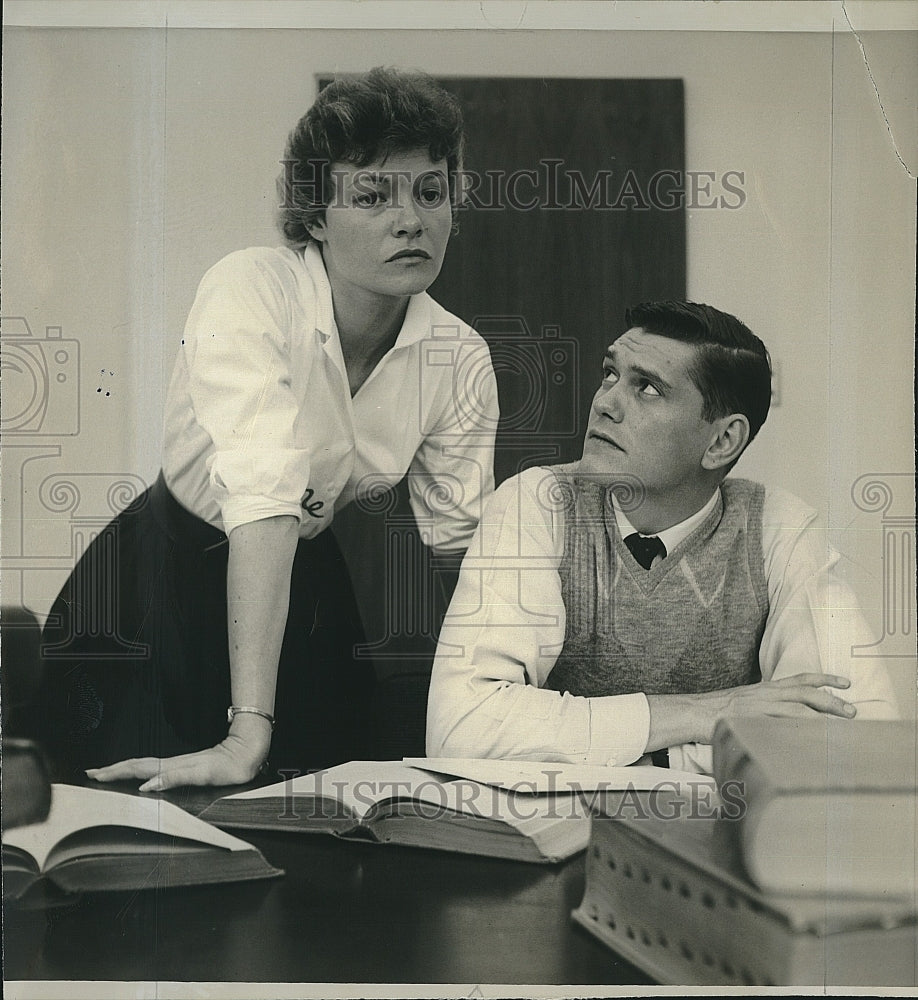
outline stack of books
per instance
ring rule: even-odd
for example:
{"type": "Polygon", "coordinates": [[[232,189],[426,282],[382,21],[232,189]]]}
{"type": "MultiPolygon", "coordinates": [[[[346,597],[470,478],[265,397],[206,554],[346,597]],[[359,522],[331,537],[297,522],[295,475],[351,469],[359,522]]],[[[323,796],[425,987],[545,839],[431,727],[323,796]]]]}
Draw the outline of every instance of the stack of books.
{"type": "Polygon", "coordinates": [[[666,984],[774,986],[915,986],[918,982],[918,899],[916,895],[916,745],[914,725],[907,723],[748,719],[720,723],[715,734],[714,767],[720,793],[718,802],[650,794],[626,804],[619,793],[608,793],[595,802],[584,898],[573,918],[627,959],[666,984]]]}

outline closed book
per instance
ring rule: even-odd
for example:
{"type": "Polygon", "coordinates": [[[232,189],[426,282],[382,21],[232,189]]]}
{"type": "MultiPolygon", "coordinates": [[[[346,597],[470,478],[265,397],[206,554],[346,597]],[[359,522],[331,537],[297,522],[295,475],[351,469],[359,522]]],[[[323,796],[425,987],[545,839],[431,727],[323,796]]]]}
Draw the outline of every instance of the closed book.
{"type": "Polygon", "coordinates": [[[666,985],[725,986],[915,986],[918,981],[918,917],[914,903],[900,899],[838,899],[824,896],[792,897],[762,893],[745,876],[730,828],[736,821],[668,808],[662,814],[680,818],[660,818],[651,811],[638,817],[621,811],[595,815],[587,855],[585,893],[573,919],[619,954],[666,985]]]}
{"type": "Polygon", "coordinates": [[[530,862],[558,862],[584,849],[589,836],[589,809],[579,791],[559,791],[549,794],[516,791],[407,765],[400,761],[354,761],[312,774],[299,775],[275,784],[223,797],[201,812],[201,817],[217,825],[231,828],[332,834],[342,838],[476,854],[530,862]]]}
{"type": "Polygon", "coordinates": [[[3,899],[40,903],[83,891],[132,890],[218,883],[275,877],[284,873],[270,865],[255,847],[192,816],[175,805],[159,799],[55,783],[52,787],[50,812],[44,821],[4,831],[2,846],[3,899]]]}
{"type": "Polygon", "coordinates": [[[773,892],[873,896],[879,894],[915,900],[918,837],[916,779],[918,775],[918,752],[915,723],[900,721],[855,721],[827,718],[784,719],[751,717],[720,721],[715,731],[713,746],[714,773],[720,787],[732,781],[732,792],[745,802],[745,812],[735,829],[748,876],[761,888],[773,892]]]}

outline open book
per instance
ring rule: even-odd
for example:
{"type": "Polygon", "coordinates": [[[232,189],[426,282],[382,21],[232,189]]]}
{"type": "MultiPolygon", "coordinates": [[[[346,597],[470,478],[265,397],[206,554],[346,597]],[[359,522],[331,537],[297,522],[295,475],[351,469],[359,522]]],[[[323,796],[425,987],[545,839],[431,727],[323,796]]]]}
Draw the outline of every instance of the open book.
{"type": "Polygon", "coordinates": [[[3,899],[20,899],[28,893],[54,898],[55,893],[107,890],[133,890],[267,878],[284,874],[270,865],[256,848],[194,817],[170,802],[104,790],[57,784],[52,786],[51,810],[45,821],[4,831],[2,849],[3,899]]]}
{"type": "Polygon", "coordinates": [[[532,793],[552,793],[558,791],[602,792],[611,791],[635,792],[642,791],[659,791],[669,794],[691,794],[693,788],[716,789],[716,782],[712,776],[665,767],[635,765],[621,766],[606,766],[563,763],[559,762],[498,759],[420,757],[403,759],[404,763],[423,769],[516,791],[528,791],[532,793]]]}
{"type": "MultiPolygon", "coordinates": [[[[536,862],[557,862],[585,848],[589,835],[588,789],[614,786],[612,773],[629,769],[585,769],[555,764],[532,764],[516,762],[415,759],[410,765],[404,762],[352,762],[261,788],[224,797],[205,809],[201,816],[217,825],[240,828],[332,833],[339,836],[536,862]],[[548,779],[536,779],[542,770],[551,772],[548,779]],[[479,782],[454,774],[481,776],[479,782]]],[[[654,770],[657,781],[670,779],[668,770],[640,768],[642,772],[654,770]]],[[[644,784],[652,780],[650,774],[642,774],[644,784]]]]}

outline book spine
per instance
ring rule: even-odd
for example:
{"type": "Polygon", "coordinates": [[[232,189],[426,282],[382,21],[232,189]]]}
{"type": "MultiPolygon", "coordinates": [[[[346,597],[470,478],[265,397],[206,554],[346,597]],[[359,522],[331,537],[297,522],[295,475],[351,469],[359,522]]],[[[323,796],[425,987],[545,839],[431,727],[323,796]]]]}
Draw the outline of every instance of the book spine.
{"type": "MultiPolygon", "coordinates": [[[[725,985],[768,986],[788,983],[802,936],[795,934],[751,894],[743,894],[642,837],[621,820],[594,821],[593,836],[588,852],[586,891],[576,919],[601,940],[665,984],[678,985],[725,985]]],[[[822,983],[822,972],[812,969],[812,984],[822,983]]]]}

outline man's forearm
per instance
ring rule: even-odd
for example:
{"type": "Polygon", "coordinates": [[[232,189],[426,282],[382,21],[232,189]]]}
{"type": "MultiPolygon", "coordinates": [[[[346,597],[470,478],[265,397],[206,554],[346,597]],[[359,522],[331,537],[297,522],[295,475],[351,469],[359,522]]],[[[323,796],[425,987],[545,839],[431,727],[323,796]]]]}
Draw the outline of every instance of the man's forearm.
{"type": "Polygon", "coordinates": [[[715,699],[721,692],[713,692],[705,694],[687,694],[647,695],[650,714],[650,726],[646,750],[651,751],[690,742],[709,742],[720,706],[715,699]]]}
{"type": "Polygon", "coordinates": [[[856,707],[826,689],[834,688],[845,689],[851,685],[847,678],[828,674],[803,673],[773,681],[767,681],[715,691],[691,694],[647,695],[650,714],[649,736],[646,750],[650,751],[689,742],[710,743],[718,718],[748,715],[758,716],[799,717],[820,713],[851,719],[856,713],[856,707]]]}

